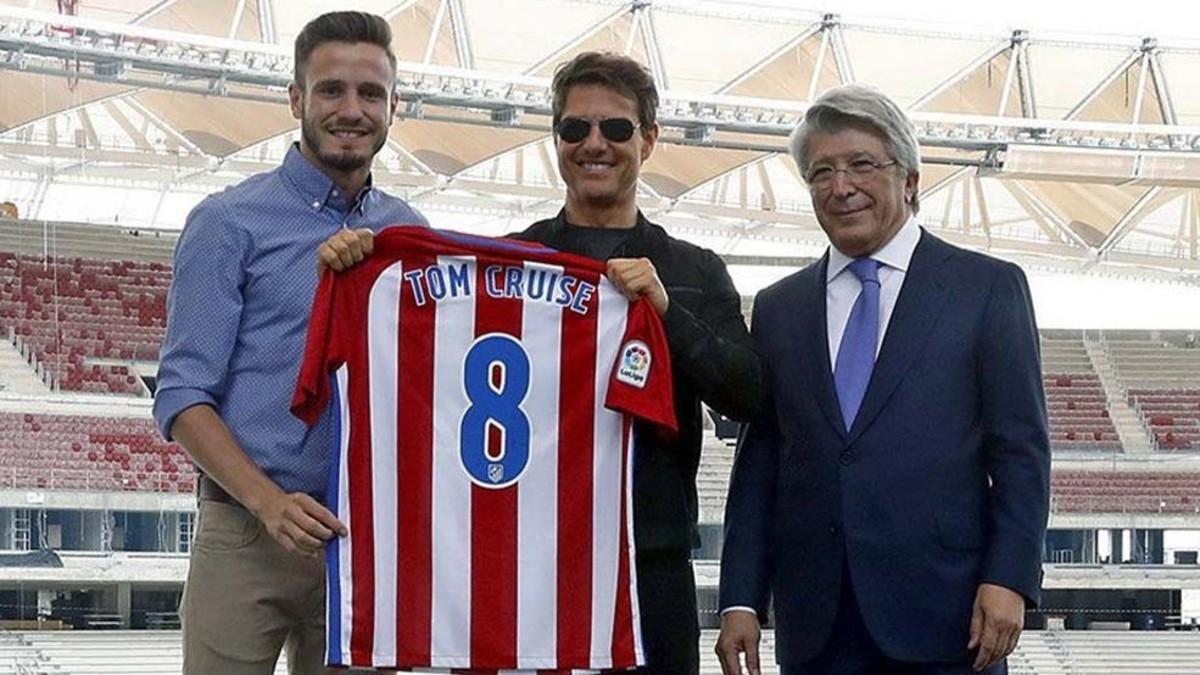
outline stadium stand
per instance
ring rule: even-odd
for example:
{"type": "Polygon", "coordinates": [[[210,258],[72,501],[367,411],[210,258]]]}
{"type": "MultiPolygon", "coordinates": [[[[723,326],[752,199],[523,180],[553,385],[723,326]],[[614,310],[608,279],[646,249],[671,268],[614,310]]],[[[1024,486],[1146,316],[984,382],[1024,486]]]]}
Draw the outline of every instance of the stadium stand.
{"type": "Polygon", "coordinates": [[[1026,631],[1022,635],[1009,673],[1027,673],[1035,675],[1063,674],[1082,675],[1094,674],[1119,675],[1193,675],[1200,670],[1200,641],[1194,633],[1113,631],[1026,631]]]}
{"type": "MultiPolygon", "coordinates": [[[[1094,513],[1172,513],[1185,514],[1200,513],[1200,473],[1189,471],[1170,472],[1119,470],[1069,470],[1057,468],[1052,473],[1052,509],[1057,512],[1094,513]]],[[[707,437],[703,448],[704,458],[698,474],[698,487],[701,522],[722,523],[727,490],[734,454],[733,443],[707,437]]]]}
{"type": "Polygon", "coordinates": [[[1150,336],[1105,334],[1105,343],[1130,404],[1137,409],[1142,420],[1150,432],[1157,449],[1167,451],[1200,450],[1200,350],[1193,341],[1178,343],[1150,336]]]}
{"type": "Polygon", "coordinates": [[[1111,419],[1105,392],[1086,350],[1081,334],[1077,333],[1042,335],[1043,375],[1049,416],[1052,447],[1053,451],[1074,450],[1121,451],[1122,446],[1111,419]]]}
{"type": "Polygon", "coordinates": [[[1153,434],[1157,448],[1168,451],[1200,449],[1200,388],[1194,389],[1164,390],[1160,389],[1130,389],[1129,394],[1130,400],[1141,412],[1153,434]]]}
{"type": "MultiPolygon", "coordinates": [[[[1192,633],[1100,631],[1026,631],[1009,663],[1010,675],[1086,675],[1102,673],[1117,675],[1195,675],[1200,658],[1200,640],[1192,633]]],[[[0,675],[57,673],[63,675],[163,675],[180,672],[181,660],[180,634],[176,631],[35,631],[0,636],[0,644],[5,647],[0,663],[0,675]]],[[[713,650],[717,634],[715,630],[704,630],[701,636],[701,675],[719,675],[721,670],[713,650]]],[[[762,653],[764,675],[778,675],[774,661],[774,631],[763,632],[762,653]]],[[[276,673],[286,673],[285,655],[277,665],[276,673]]]]}
{"type": "MultiPolygon", "coordinates": [[[[0,658],[0,675],[39,675],[52,673],[56,675],[154,675],[179,674],[182,666],[181,634],[177,631],[32,631],[9,634],[19,642],[0,643],[12,650],[11,657],[7,648],[0,658]]],[[[285,653],[277,665],[275,672],[281,674],[287,673],[285,653]]]]}
{"type": "MultiPolygon", "coordinates": [[[[139,377],[136,362],[154,362],[165,330],[165,299],[172,272],[162,253],[169,242],[156,242],[143,260],[120,260],[73,256],[47,258],[26,252],[0,252],[0,330],[45,373],[45,379],[63,390],[145,396],[150,393],[139,377]]],[[[1159,449],[1181,451],[1200,447],[1200,351],[1140,337],[1111,333],[1104,337],[1105,353],[1110,354],[1122,388],[1120,408],[1126,395],[1159,449]]],[[[1056,451],[1122,452],[1124,443],[1113,421],[1112,399],[1079,331],[1045,331],[1042,336],[1043,372],[1051,429],[1052,448],[1056,451]]],[[[717,480],[726,467],[718,464],[709,479],[717,480]]],[[[27,245],[9,247],[27,251],[27,245]]]]}
{"type": "Polygon", "coordinates": [[[31,255],[0,252],[0,331],[7,332],[11,340],[30,351],[37,362],[43,364],[47,376],[63,390],[142,395],[149,393],[131,368],[131,361],[155,361],[165,330],[165,300],[170,281],[170,268],[157,262],[99,260],[75,257],[41,258],[31,255]]]}
{"type": "Polygon", "coordinates": [[[127,417],[90,417],[78,415],[0,413],[0,488],[32,487],[48,489],[120,491],[189,492],[195,487],[195,471],[179,445],[163,443],[150,419],[127,417]]]}
{"type": "Polygon", "coordinates": [[[1114,472],[1055,470],[1052,474],[1052,509],[1059,512],[1139,513],[1200,513],[1200,472],[1114,472]]]}
{"type": "Polygon", "coordinates": [[[697,476],[697,484],[700,518],[700,522],[722,522],[726,495],[728,488],[734,456],[735,439],[721,440],[705,434],[702,449],[702,459],[697,476]]]}

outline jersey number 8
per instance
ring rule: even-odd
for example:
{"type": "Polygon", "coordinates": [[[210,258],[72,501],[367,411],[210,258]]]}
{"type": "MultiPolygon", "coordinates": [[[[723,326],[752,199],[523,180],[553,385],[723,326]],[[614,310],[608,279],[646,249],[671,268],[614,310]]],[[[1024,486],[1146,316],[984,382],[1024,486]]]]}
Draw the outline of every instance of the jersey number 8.
{"type": "Polygon", "coordinates": [[[499,332],[478,337],[464,358],[463,382],[465,392],[470,404],[463,414],[460,426],[460,454],[463,465],[475,483],[487,488],[504,488],[514,483],[527,466],[530,453],[530,422],[521,405],[528,393],[530,382],[530,359],[521,344],[511,336],[499,332]]]}

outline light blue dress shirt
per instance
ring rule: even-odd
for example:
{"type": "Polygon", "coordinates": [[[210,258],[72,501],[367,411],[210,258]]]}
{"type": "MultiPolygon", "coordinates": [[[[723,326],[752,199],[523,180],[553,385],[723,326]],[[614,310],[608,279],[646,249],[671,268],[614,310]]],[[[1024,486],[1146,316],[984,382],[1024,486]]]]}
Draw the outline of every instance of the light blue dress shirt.
{"type": "Polygon", "coordinates": [[[327,488],[329,465],[334,449],[332,412],[328,409],[311,429],[289,413],[289,407],[304,349],[309,314],[317,282],[316,251],[320,244],[343,227],[380,229],[393,224],[427,224],[426,219],[402,201],[367,186],[352,209],[331,179],[312,165],[294,145],[279,168],[250,178],[200,202],[189,215],[175,251],[174,276],[168,297],[168,326],[162,346],[153,414],[160,430],[167,439],[176,415],[193,405],[213,405],[245,453],[286,492],[305,492],[321,500],[327,488]]]}

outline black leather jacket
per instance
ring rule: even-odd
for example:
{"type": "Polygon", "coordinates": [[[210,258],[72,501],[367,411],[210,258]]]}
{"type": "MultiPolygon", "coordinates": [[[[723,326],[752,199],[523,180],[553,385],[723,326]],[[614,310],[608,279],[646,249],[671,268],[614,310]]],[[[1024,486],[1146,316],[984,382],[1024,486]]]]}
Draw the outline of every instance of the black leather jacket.
{"type": "MultiPolygon", "coordinates": [[[[614,250],[611,257],[647,258],[653,263],[669,297],[669,308],[663,320],[671,352],[679,434],[669,441],[649,425],[635,424],[634,492],[635,542],[639,551],[687,552],[698,545],[696,478],[701,454],[702,400],[717,411],[740,422],[754,418],[760,404],[760,366],[741,312],[740,299],[722,260],[711,251],[669,236],[663,228],[650,222],[640,212],[633,233],[614,250]]],[[[571,253],[585,253],[569,248],[564,211],[554,218],[540,221],[511,237],[536,242],[571,253]]]]}

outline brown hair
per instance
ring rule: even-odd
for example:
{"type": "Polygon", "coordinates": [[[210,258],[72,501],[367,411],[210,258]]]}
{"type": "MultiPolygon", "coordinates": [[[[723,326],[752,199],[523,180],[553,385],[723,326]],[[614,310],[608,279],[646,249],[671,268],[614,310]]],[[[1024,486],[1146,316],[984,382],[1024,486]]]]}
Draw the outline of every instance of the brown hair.
{"type": "Polygon", "coordinates": [[[610,52],[593,52],[581,53],[571,60],[559,65],[554,76],[552,86],[552,105],[553,123],[557,128],[570,88],[576,85],[594,84],[606,87],[635,102],[638,110],[638,122],[641,128],[641,133],[646,134],[655,126],[659,98],[653,77],[647,68],[635,60],[627,56],[610,52]]]}
{"type": "Polygon", "coordinates": [[[385,50],[394,75],[396,71],[397,58],[391,48],[392,32],[389,24],[381,16],[359,11],[336,11],[322,14],[306,24],[296,38],[294,52],[294,78],[297,86],[304,87],[304,70],[311,52],[321,45],[328,42],[367,43],[377,45],[385,50]]]}

